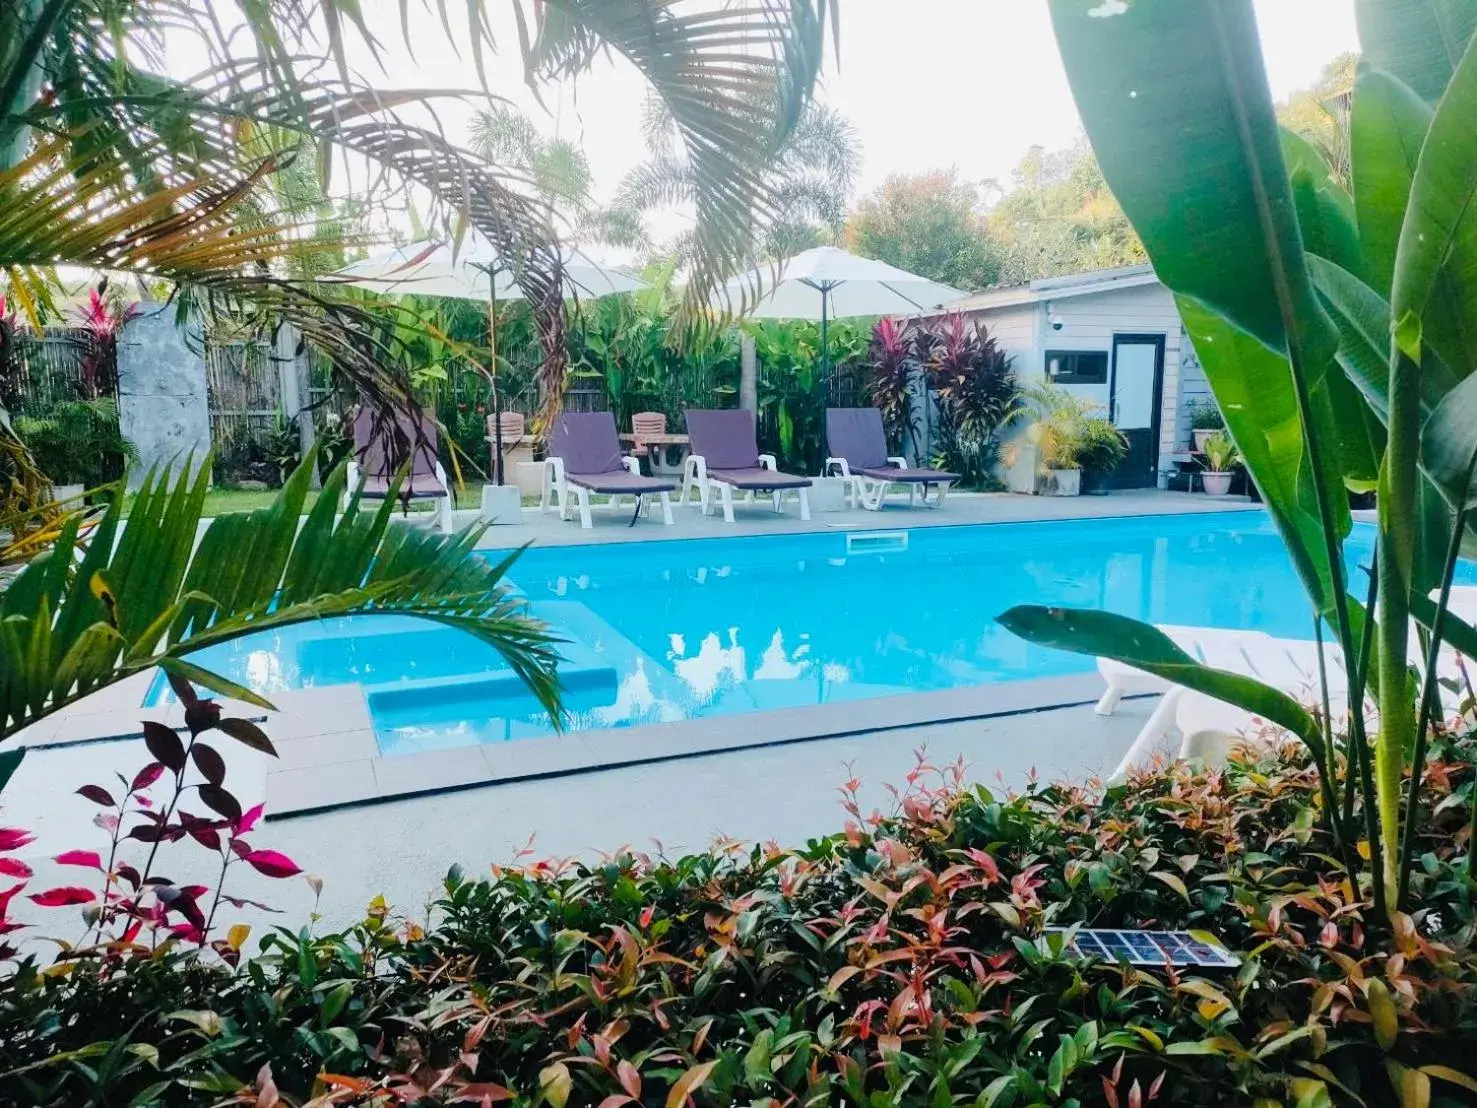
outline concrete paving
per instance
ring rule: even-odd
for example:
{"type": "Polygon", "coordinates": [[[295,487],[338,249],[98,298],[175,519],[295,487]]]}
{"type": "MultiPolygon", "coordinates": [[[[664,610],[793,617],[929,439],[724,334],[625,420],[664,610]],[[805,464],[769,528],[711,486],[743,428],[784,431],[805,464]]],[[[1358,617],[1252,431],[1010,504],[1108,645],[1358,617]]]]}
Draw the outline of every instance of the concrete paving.
{"type": "MultiPolygon", "coordinates": [[[[950,493],[941,507],[908,508],[906,496],[896,497],[878,512],[846,508],[832,513],[813,509],[811,521],[801,521],[793,501],[778,515],[766,502],[735,505],[735,524],[727,525],[717,511],[705,517],[696,505],[673,506],[673,525],[664,525],[658,507],[632,525],[633,511],[629,497],[615,510],[604,507],[604,498],[592,511],[592,528],[583,530],[575,513],[562,522],[552,507],[545,512],[525,507],[521,525],[490,527],[479,546],[484,549],[514,547],[530,541],[540,546],[822,532],[829,530],[893,529],[977,524],[1253,510],[1265,509],[1241,496],[1218,497],[1163,490],[1122,490],[1106,496],[1049,497],[999,493],[950,493]]],[[[460,511],[455,514],[459,526],[477,518],[476,512],[460,511]]]]}
{"type": "MultiPolygon", "coordinates": [[[[797,844],[843,827],[837,788],[853,775],[860,777],[863,810],[892,810],[887,784],[902,786],[921,749],[940,768],[963,758],[970,782],[1021,787],[1033,770],[1046,779],[1083,780],[1112,768],[1142,726],[1154,701],[1126,701],[1113,717],[1099,717],[1087,706],[716,754],[404,800],[267,823],[251,835],[252,845],[280,850],[325,880],[321,927],[336,927],[354,920],[374,893],[382,892],[399,911],[419,916],[450,865],[460,862],[471,874],[486,874],[491,863],[512,861],[529,840],[536,857],[593,856],[625,846],[674,856],[703,847],[718,837],[797,844]]],[[[88,824],[97,809],[71,791],[84,782],[114,783],[113,771],[131,775],[147,758],[141,739],[32,752],[5,793],[4,823],[35,830],[38,840],[21,854],[37,869],[33,890],[92,879],[86,871],[55,866],[46,859],[69,848],[107,850],[104,834],[88,824]]],[[[230,892],[277,906],[281,915],[232,909],[228,917],[261,928],[279,923],[295,928],[307,922],[315,897],[302,877],[274,882],[238,865],[231,870],[230,892]]],[[[163,847],[157,869],[180,883],[215,881],[215,865],[203,850],[189,843],[163,847]]],[[[263,766],[259,757],[222,739],[214,743],[229,760],[228,780],[245,805],[260,799],[263,766]]],[[[18,900],[22,916],[45,924],[45,933],[75,940],[82,932],[81,918],[64,910],[41,912],[18,900]]],[[[145,849],[136,844],[130,855],[139,862],[145,849]]]]}

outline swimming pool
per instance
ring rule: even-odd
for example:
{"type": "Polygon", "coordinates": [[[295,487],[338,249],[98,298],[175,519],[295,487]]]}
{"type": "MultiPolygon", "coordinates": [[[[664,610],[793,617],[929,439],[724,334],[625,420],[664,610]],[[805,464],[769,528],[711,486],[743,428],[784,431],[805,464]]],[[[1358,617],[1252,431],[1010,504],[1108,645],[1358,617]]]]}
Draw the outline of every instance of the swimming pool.
{"type": "MultiPolygon", "coordinates": [[[[1296,638],[1312,637],[1311,611],[1276,532],[1263,512],[1226,512],[1194,515],[931,527],[885,532],[844,532],[533,548],[523,555],[510,575],[536,614],[571,641],[561,647],[570,728],[582,731],[827,703],[1085,672],[1092,660],[1028,644],[993,623],[995,615],[1020,602],[1096,607],[1155,622],[1250,629],[1296,638]]],[[[494,651],[462,633],[405,616],[341,618],[270,632],[200,652],[196,660],[266,695],[292,688],[359,682],[364,686],[380,749],[388,755],[549,735],[549,722],[494,651]]],[[[1358,524],[1348,546],[1351,565],[1367,562],[1374,533],[1358,524]]],[[[1477,581],[1477,570],[1463,565],[1463,580],[1477,581]]]]}

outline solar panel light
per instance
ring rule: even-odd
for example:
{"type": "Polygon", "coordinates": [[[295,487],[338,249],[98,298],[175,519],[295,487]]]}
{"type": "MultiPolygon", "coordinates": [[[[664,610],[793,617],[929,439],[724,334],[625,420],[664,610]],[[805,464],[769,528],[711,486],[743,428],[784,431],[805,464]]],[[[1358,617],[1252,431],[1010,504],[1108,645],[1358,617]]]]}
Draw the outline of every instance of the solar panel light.
{"type": "Polygon", "coordinates": [[[1147,967],[1166,966],[1235,969],[1240,960],[1222,945],[1216,937],[1204,931],[1172,931],[1075,928],[1049,928],[1038,942],[1044,952],[1054,954],[1065,953],[1093,960],[1147,967]]]}

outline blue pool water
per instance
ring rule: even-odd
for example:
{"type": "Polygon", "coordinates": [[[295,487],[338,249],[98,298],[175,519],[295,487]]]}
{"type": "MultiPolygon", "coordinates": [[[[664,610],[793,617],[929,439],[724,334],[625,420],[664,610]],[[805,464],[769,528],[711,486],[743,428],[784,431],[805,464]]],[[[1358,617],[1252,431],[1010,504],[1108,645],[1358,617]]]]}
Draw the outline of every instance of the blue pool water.
{"type": "MultiPolygon", "coordinates": [[[[572,730],[588,730],[949,688],[1088,671],[1091,659],[1029,645],[994,624],[995,615],[1017,603],[1041,603],[1101,608],[1155,622],[1260,630],[1287,637],[1312,637],[1311,611],[1276,533],[1263,513],[1232,513],[924,528],[887,536],[838,533],[535,548],[523,554],[510,575],[538,615],[568,639],[561,668],[572,730]]],[[[270,632],[200,652],[197,661],[263,693],[356,681],[365,685],[382,751],[388,754],[548,735],[549,722],[494,651],[460,632],[403,616],[342,618],[270,632]]],[[[1374,531],[1358,524],[1348,546],[1350,565],[1367,564],[1374,531]]],[[[1463,565],[1463,580],[1477,582],[1477,569],[1463,565]]]]}

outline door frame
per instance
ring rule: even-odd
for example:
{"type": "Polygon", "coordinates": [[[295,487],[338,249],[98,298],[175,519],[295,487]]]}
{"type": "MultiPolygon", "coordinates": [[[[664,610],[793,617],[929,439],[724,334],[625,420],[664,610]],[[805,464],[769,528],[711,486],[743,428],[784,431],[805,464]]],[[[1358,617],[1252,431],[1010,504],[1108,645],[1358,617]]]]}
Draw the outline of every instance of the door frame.
{"type": "Polygon", "coordinates": [[[1118,350],[1120,344],[1152,345],[1156,346],[1156,354],[1151,415],[1149,471],[1153,479],[1149,487],[1157,487],[1160,456],[1160,445],[1167,334],[1163,333],[1114,332],[1112,336],[1109,378],[1109,418],[1116,426],[1116,391],[1118,367],[1118,350]]]}

